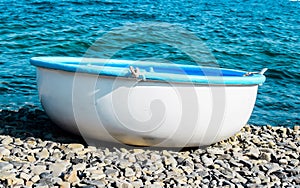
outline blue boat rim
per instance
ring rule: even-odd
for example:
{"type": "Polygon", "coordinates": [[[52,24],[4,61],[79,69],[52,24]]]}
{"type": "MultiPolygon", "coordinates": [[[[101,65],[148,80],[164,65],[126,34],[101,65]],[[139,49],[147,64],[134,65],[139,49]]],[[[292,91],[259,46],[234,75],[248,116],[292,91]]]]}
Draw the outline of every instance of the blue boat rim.
{"type": "Polygon", "coordinates": [[[30,63],[35,66],[43,68],[71,72],[94,74],[96,75],[114,77],[135,78],[146,81],[172,82],[179,83],[184,83],[218,85],[260,85],[264,83],[266,79],[264,75],[256,73],[250,75],[249,72],[237,70],[220,68],[204,67],[196,65],[177,64],[152,62],[109,59],[86,58],[80,57],[34,57],[30,59],[30,63]]]}

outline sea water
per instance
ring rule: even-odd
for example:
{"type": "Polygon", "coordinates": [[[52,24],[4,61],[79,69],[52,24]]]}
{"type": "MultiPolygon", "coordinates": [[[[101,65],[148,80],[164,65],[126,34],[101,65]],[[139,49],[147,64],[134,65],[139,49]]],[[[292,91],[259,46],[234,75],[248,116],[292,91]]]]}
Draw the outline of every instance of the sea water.
{"type": "MultiPolygon", "coordinates": [[[[289,126],[299,125],[300,115],[300,1],[278,0],[265,0],[261,1],[255,0],[186,0],[164,0],[160,1],[140,0],[130,0],[126,1],[116,0],[81,0],[66,0],[62,1],[48,0],[20,0],[16,1],[0,0],[0,110],[13,111],[24,108],[41,108],[38,97],[35,67],[30,65],[29,58],[36,56],[85,56],[88,49],[108,33],[114,32],[114,28],[121,28],[120,39],[122,39],[122,33],[134,33],[131,25],[136,28],[137,24],[170,24],[169,30],[179,38],[173,37],[178,40],[186,40],[182,33],[176,34],[179,27],[193,35],[206,46],[215,63],[220,67],[250,71],[258,71],[265,67],[270,68],[265,74],[267,79],[264,85],[259,88],[256,104],[249,123],[258,125],[289,126]]],[[[135,42],[136,45],[122,47],[114,54],[114,58],[123,59],[163,59],[175,63],[193,63],[191,58],[175,45],[167,45],[162,39],[162,44],[135,42]]],[[[106,43],[106,50],[110,50],[109,42],[113,47],[121,43],[117,40],[111,40],[106,43]]],[[[149,31],[152,27],[144,27],[145,31],[149,31]]],[[[184,43],[185,47],[190,47],[184,43]]]]}

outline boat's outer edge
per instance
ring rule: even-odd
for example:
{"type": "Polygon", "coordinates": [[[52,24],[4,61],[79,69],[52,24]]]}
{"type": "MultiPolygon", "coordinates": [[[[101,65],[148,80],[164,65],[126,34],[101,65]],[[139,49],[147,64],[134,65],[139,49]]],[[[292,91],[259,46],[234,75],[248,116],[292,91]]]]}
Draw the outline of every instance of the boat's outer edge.
{"type": "MultiPolygon", "coordinates": [[[[266,79],[264,75],[255,74],[251,76],[202,76],[188,75],[172,74],[164,73],[146,72],[142,72],[145,79],[143,80],[158,81],[162,82],[187,83],[199,84],[214,85],[259,85],[264,83],[266,79]]],[[[51,57],[34,57],[30,59],[30,63],[35,66],[49,69],[60,70],[70,72],[84,73],[100,75],[112,77],[130,77],[131,74],[128,68],[111,68],[107,69],[84,66],[79,66],[70,63],[73,62],[81,62],[83,58],[69,57],[71,58],[63,57],[53,57],[54,60],[50,61],[51,57]]],[[[200,68],[192,65],[181,65],[175,65],[179,67],[200,68]]],[[[114,60],[127,65],[128,65],[128,62],[132,62],[134,61],[120,60],[114,60]]],[[[227,69],[221,69],[224,70],[234,71],[240,73],[245,73],[247,72],[237,70],[227,69]]],[[[111,60],[105,60],[108,62],[111,60]]],[[[216,69],[215,67],[211,69],[216,69]]],[[[174,64],[171,65],[174,66],[174,64]]]]}

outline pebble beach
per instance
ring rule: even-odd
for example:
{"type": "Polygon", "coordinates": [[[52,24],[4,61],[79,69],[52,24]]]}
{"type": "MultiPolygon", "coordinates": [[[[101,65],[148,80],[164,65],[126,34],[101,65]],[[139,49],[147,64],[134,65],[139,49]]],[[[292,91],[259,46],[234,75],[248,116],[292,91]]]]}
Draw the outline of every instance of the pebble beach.
{"type": "Polygon", "coordinates": [[[300,188],[300,61],[300,39],[299,34],[300,0],[270,1],[244,0],[226,1],[197,0],[147,1],[140,0],[126,1],[111,0],[107,1],[73,0],[62,1],[52,0],[26,0],[10,1],[0,0],[0,149],[0,188],[54,188],[83,187],[87,188],[110,187],[132,188],[139,187],[226,187],[230,188],[249,187],[277,187],[300,188]],[[259,89],[254,109],[247,125],[239,132],[226,140],[206,147],[186,148],[165,148],[139,147],[100,142],[94,146],[88,143],[81,137],[62,130],[51,121],[42,109],[37,88],[37,80],[36,68],[29,63],[30,58],[43,56],[93,57],[129,60],[158,60],[181,64],[219,67],[254,72],[267,68],[266,81],[259,89]],[[172,24],[165,29],[156,29],[150,23],[161,26],[172,24]],[[204,51],[201,46],[195,44],[202,44],[209,49],[204,51]]]}
{"type": "Polygon", "coordinates": [[[228,139],[207,147],[199,148],[183,148],[180,152],[170,148],[158,148],[136,147],[130,146],[126,147],[116,145],[88,146],[82,138],[68,133],[59,128],[50,121],[43,111],[29,106],[15,111],[1,110],[0,149],[0,187],[61,187],[65,188],[70,187],[150,187],[300,187],[300,128],[297,124],[293,128],[279,127],[246,125],[240,132],[228,139]]]}

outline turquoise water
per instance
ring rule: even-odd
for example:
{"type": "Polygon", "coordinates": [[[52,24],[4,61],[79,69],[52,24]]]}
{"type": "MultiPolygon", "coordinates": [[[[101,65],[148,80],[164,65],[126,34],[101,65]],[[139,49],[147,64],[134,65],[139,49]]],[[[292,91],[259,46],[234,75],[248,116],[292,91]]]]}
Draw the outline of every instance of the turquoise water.
{"type": "MultiPolygon", "coordinates": [[[[41,108],[38,99],[35,77],[35,68],[29,64],[29,58],[36,56],[85,56],[87,51],[93,44],[115,28],[134,23],[164,22],[175,26],[168,29],[173,33],[179,32],[177,28],[182,28],[198,37],[210,51],[216,63],[221,67],[251,71],[258,71],[266,66],[270,69],[266,73],[267,81],[259,90],[256,105],[250,120],[251,124],[262,125],[270,124],[275,126],[279,125],[292,126],[299,123],[300,117],[300,31],[300,2],[284,0],[278,1],[260,1],[252,0],[246,1],[238,0],[234,1],[198,0],[181,1],[177,0],[156,2],[139,0],[125,1],[77,1],[73,0],[59,1],[50,0],[12,1],[0,0],[0,103],[0,109],[13,110],[21,109],[25,107],[41,108]]],[[[155,58],[164,59],[177,63],[193,63],[191,59],[179,49],[162,44],[143,43],[127,47],[114,54],[114,58],[127,59],[140,59],[155,58]]],[[[123,27],[122,33],[131,33],[134,27],[123,27]]],[[[117,39],[122,39],[123,35],[119,31],[117,39]]],[[[110,45],[115,46],[120,43],[116,40],[110,45]]],[[[160,37],[165,33],[161,32],[160,37]]],[[[182,33],[178,36],[183,37],[182,33]]]]}

